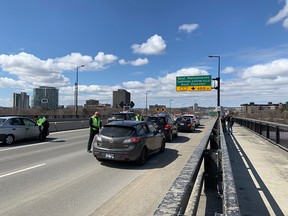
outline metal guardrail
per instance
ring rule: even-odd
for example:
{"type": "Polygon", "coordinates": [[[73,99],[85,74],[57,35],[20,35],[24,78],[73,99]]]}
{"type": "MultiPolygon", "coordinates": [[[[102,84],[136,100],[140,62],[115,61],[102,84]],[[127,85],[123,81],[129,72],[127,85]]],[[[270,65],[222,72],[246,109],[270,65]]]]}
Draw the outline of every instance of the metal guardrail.
{"type": "MultiPolygon", "coordinates": [[[[176,179],[154,213],[155,216],[161,215],[197,215],[202,187],[205,186],[204,193],[220,198],[220,213],[219,210],[219,205],[216,211],[211,210],[215,215],[240,216],[240,210],[229,157],[225,139],[220,119],[217,119],[205,135],[176,179]]],[[[209,208],[209,202],[207,207],[209,208]]]]}
{"type": "Polygon", "coordinates": [[[275,144],[278,145],[286,150],[288,150],[288,125],[270,122],[257,120],[254,119],[242,118],[235,117],[234,120],[238,124],[250,129],[251,130],[275,144]]]}

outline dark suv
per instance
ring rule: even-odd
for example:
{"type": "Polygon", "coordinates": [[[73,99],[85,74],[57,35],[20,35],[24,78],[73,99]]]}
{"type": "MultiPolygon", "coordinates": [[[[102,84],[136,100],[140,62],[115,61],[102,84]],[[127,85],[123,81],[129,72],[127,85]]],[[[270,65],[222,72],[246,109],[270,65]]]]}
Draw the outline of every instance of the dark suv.
{"type": "Polygon", "coordinates": [[[152,115],[154,116],[149,116],[147,119],[147,121],[153,122],[156,127],[164,133],[166,140],[166,141],[171,142],[173,138],[178,136],[178,129],[176,124],[173,120],[169,115],[152,115]]]}
{"type": "Polygon", "coordinates": [[[132,112],[115,112],[117,113],[112,113],[111,117],[107,119],[107,121],[108,123],[114,121],[130,120],[136,120],[136,114],[132,112]]]}

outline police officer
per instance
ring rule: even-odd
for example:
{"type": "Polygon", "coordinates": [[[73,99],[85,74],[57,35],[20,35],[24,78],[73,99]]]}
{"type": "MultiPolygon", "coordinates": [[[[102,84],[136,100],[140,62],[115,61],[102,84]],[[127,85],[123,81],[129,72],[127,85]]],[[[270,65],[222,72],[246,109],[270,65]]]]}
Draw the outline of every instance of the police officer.
{"type": "Polygon", "coordinates": [[[40,141],[44,141],[47,135],[48,136],[49,134],[49,130],[50,124],[48,120],[44,116],[42,117],[38,117],[37,115],[35,116],[34,116],[36,120],[37,124],[39,128],[40,134],[40,141]]]}
{"type": "Polygon", "coordinates": [[[88,143],[87,150],[88,153],[92,153],[91,148],[92,142],[95,135],[99,133],[99,129],[100,130],[102,126],[102,122],[99,116],[99,113],[97,112],[95,112],[94,115],[89,118],[89,125],[90,131],[88,143]]]}
{"type": "Polygon", "coordinates": [[[135,120],[138,121],[144,121],[143,117],[139,114],[138,113],[135,117],[135,120]]]}

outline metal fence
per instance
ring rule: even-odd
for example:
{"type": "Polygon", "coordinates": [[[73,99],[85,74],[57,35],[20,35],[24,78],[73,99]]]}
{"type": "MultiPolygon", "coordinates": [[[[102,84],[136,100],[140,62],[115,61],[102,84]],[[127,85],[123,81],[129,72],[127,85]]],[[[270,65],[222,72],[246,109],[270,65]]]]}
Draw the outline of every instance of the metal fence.
{"type": "Polygon", "coordinates": [[[288,150],[288,125],[284,124],[280,124],[271,122],[257,120],[245,118],[241,118],[235,117],[235,122],[243,126],[248,128],[263,137],[275,144],[278,145],[286,150],[288,150]]]}

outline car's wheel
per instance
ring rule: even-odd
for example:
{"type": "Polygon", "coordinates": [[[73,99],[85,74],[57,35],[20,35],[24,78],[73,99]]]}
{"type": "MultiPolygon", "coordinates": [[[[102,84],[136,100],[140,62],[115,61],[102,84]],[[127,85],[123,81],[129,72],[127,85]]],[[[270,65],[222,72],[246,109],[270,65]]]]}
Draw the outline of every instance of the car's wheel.
{"type": "Polygon", "coordinates": [[[176,130],[175,137],[178,137],[178,130],[176,130]]]}
{"type": "Polygon", "coordinates": [[[137,162],[138,165],[143,165],[147,162],[148,156],[147,152],[147,148],[144,147],[141,152],[141,154],[137,162]]]}
{"type": "Polygon", "coordinates": [[[164,139],[162,141],[160,152],[164,152],[165,150],[166,143],[164,139]]]}
{"type": "Polygon", "coordinates": [[[95,157],[97,160],[98,161],[100,162],[104,160],[103,159],[95,157]]]}
{"type": "Polygon", "coordinates": [[[167,140],[168,142],[172,142],[173,136],[173,134],[171,130],[170,133],[168,135],[167,140]]]}
{"type": "Polygon", "coordinates": [[[4,144],[10,145],[14,143],[15,139],[13,135],[7,135],[4,140],[4,144]]]}

